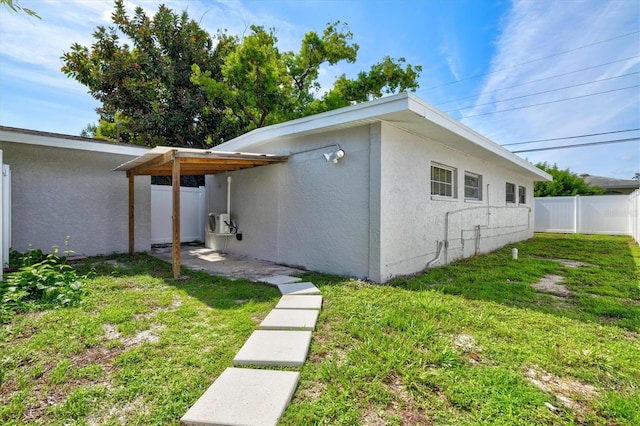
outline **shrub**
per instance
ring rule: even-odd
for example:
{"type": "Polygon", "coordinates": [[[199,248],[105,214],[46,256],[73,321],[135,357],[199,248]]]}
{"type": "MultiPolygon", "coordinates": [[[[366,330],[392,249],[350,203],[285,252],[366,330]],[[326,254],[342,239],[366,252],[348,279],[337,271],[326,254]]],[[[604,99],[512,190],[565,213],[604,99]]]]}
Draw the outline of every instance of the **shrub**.
{"type": "Polygon", "coordinates": [[[12,312],[34,310],[62,306],[72,306],[80,303],[84,290],[80,279],[85,277],[78,277],[74,268],[66,263],[66,257],[58,256],[58,250],[55,246],[52,254],[44,255],[41,250],[31,250],[19,256],[14,254],[14,259],[21,259],[22,265],[17,272],[8,274],[6,281],[1,284],[0,293],[0,322],[6,322],[12,312]]]}

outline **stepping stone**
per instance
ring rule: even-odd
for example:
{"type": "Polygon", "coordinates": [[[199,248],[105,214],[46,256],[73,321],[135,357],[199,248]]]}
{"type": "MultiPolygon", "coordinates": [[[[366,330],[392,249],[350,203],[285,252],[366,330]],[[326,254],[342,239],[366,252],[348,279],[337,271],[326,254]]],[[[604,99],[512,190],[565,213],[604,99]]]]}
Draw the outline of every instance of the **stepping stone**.
{"type": "Polygon", "coordinates": [[[233,363],[236,366],[247,365],[274,366],[294,367],[303,365],[306,359],[311,339],[312,331],[290,331],[268,330],[256,330],[252,334],[234,358],[233,363]]]}
{"type": "Polygon", "coordinates": [[[314,330],[317,319],[319,314],[319,310],[306,310],[284,309],[273,309],[265,318],[261,323],[258,328],[264,330],[314,330]]]}
{"type": "Polygon", "coordinates": [[[274,276],[268,277],[258,280],[261,282],[267,283],[276,286],[281,284],[285,284],[298,282],[303,280],[301,278],[285,275],[278,275],[274,276]]]}
{"type": "Polygon", "coordinates": [[[180,420],[185,425],[276,425],[289,403],[297,385],[299,378],[299,372],[248,369],[244,368],[227,368],[180,420]]]}
{"type": "Polygon", "coordinates": [[[278,303],[275,307],[277,309],[313,309],[320,310],[322,306],[322,300],[323,300],[321,295],[297,295],[287,294],[283,295],[278,303]]]}
{"type": "Polygon", "coordinates": [[[314,295],[321,294],[320,290],[311,282],[297,282],[299,283],[283,284],[279,284],[278,287],[282,294],[301,295],[314,295]]]}

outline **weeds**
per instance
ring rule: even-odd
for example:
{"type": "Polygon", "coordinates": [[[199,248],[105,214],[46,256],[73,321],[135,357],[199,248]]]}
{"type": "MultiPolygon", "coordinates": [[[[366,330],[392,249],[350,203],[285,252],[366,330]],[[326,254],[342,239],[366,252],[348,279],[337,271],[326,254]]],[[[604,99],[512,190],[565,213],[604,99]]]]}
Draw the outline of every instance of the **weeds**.
{"type": "MultiPolygon", "coordinates": [[[[12,314],[56,307],[74,306],[79,304],[85,291],[82,281],[88,276],[78,276],[74,268],[66,263],[66,256],[58,256],[59,249],[55,246],[53,252],[45,255],[41,250],[31,249],[24,253],[13,251],[10,257],[13,264],[21,264],[16,272],[8,274],[6,281],[0,283],[0,323],[8,322],[12,314]]],[[[67,248],[65,254],[71,253],[67,248]]]]}

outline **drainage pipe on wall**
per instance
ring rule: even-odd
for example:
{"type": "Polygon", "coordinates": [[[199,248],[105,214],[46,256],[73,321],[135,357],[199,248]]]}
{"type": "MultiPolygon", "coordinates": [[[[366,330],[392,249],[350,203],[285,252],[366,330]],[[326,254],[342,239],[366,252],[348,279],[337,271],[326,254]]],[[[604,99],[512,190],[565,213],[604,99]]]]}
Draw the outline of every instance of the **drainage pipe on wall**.
{"type": "Polygon", "coordinates": [[[428,269],[432,267],[435,263],[439,261],[441,256],[443,247],[444,247],[445,243],[444,241],[439,241],[436,256],[435,258],[427,262],[425,270],[426,269],[428,269]]]}
{"type": "Polygon", "coordinates": [[[227,180],[227,214],[230,221],[231,215],[230,217],[231,211],[231,187],[232,177],[228,175],[227,180]]]}

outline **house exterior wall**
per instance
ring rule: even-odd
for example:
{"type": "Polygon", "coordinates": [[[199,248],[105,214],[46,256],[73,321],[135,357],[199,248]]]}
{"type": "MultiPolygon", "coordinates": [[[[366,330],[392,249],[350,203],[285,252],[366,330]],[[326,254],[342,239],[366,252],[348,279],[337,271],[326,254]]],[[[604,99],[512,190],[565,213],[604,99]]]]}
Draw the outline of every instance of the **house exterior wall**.
{"type": "MultiPolygon", "coordinates": [[[[0,148],[4,153],[4,163],[10,165],[12,176],[11,186],[12,247],[22,252],[30,247],[50,251],[54,245],[65,250],[65,239],[69,237],[70,249],[78,255],[94,255],[128,251],[128,180],[124,173],[113,172],[113,168],[135,157],[127,155],[6,142],[0,142],[0,148]]],[[[135,251],[146,251],[150,250],[150,177],[135,177],[135,251]]]]}
{"type": "Polygon", "coordinates": [[[533,181],[517,174],[434,141],[406,132],[387,123],[382,123],[380,204],[381,208],[380,271],[376,281],[384,282],[394,276],[414,273],[424,269],[428,261],[436,257],[438,242],[447,240],[448,244],[437,264],[441,265],[459,258],[490,251],[509,243],[533,237],[533,181]],[[430,180],[430,171],[432,162],[455,168],[457,196],[451,199],[431,196],[430,180]],[[464,201],[464,176],[465,170],[482,176],[482,201],[464,201]],[[506,181],[516,185],[516,203],[506,203],[506,181]],[[517,190],[518,186],[526,187],[526,203],[518,204],[517,190]]]}
{"type": "MultiPolygon", "coordinates": [[[[269,145],[269,153],[291,154],[288,163],[266,166],[229,173],[232,178],[231,215],[238,225],[238,232],[242,234],[242,242],[232,237],[207,237],[207,246],[216,249],[226,249],[230,252],[285,264],[302,266],[312,270],[363,277],[369,276],[370,226],[369,222],[370,198],[370,131],[369,124],[337,131],[285,140],[269,145]],[[335,149],[332,144],[339,144],[347,154],[336,164],[324,161],[322,154],[335,149]]],[[[209,212],[226,212],[226,174],[207,177],[209,212]]]]}

